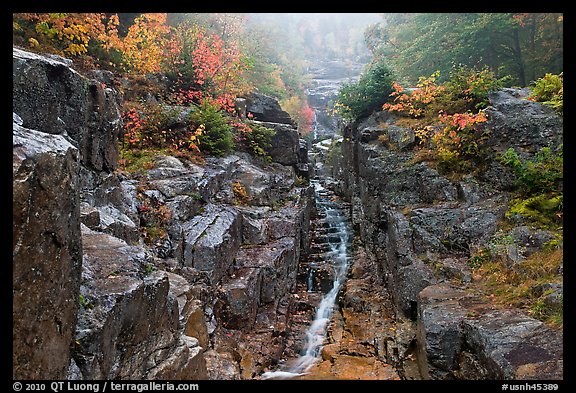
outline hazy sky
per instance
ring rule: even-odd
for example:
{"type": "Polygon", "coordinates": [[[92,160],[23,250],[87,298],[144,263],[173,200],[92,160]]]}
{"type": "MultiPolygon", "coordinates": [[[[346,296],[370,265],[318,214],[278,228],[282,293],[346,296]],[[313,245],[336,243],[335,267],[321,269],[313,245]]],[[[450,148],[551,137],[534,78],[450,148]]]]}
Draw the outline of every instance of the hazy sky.
{"type": "Polygon", "coordinates": [[[284,39],[288,38],[292,43],[278,43],[282,45],[289,45],[302,48],[305,57],[324,57],[333,58],[337,57],[350,58],[365,54],[367,50],[365,46],[363,32],[367,26],[382,21],[382,14],[374,13],[249,13],[248,23],[254,25],[267,26],[271,33],[275,28],[283,32],[284,39]]]}

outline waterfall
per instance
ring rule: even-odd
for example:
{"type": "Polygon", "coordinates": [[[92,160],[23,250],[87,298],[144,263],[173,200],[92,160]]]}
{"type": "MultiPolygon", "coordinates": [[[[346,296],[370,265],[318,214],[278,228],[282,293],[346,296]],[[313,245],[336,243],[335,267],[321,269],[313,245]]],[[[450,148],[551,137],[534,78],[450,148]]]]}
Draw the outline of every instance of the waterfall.
{"type": "MultiPolygon", "coordinates": [[[[325,253],[334,270],[333,287],[322,299],[316,311],[315,318],[306,332],[305,345],[299,357],[292,363],[288,369],[263,373],[261,379],[292,378],[306,374],[319,358],[324,340],[327,332],[327,328],[341,285],[345,281],[349,263],[348,248],[351,233],[342,210],[331,198],[326,189],[316,180],[312,180],[315,190],[316,203],[319,216],[324,216],[328,225],[329,231],[336,235],[330,237],[329,245],[331,250],[325,253]]],[[[309,277],[313,274],[311,269],[309,277]]],[[[307,289],[310,290],[310,282],[307,289]]]]}

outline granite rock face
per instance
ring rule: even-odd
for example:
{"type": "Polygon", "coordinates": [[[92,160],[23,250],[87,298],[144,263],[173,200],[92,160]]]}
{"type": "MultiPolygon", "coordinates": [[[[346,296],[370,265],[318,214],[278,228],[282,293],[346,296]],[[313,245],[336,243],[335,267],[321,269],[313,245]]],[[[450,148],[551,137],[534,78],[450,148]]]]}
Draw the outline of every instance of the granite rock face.
{"type": "Polygon", "coordinates": [[[117,91],[99,81],[82,76],[67,64],[60,60],[13,48],[13,109],[23,120],[22,126],[51,134],[64,135],[78,150],[83,164],[97,171],[112,171],[116,168],[118,159],[118,136],[122,124],[119,107],[116,99],[117,91]]]}
{"type": "Polygon", "coordinates": [[[13,132],[13,378],[18,379],[65,379],[70,361],[69,345],[73,340],[77,317],[81,267],[82,263],[82,243],[80,231],[80,190],[78,184],[80,164],[78,150],[60,135],[52,135],[23,127],[21,119],[14,114],[13,132]]]}
{"type": "MultiPolygon", "coordinates": [[[[330,154],[323,170],[335,179],[333,187],[351,203],[352,224],[359,234],[369,257],[377,266],[378,277],[385,282],[400,319],[417,321],[418,368],[422,377],[433,379],[562,379],[562,351],[551,348],[562,341],[562,334],[546,328],[542,323],[519,313],[494,310],[466,292],[466,284],[473,280],[467,261],[471,254],[493,239],[508,207],[509,192],[515,188],[514,173],[494,159],[482,172],[456,180],[442,175],[425,162],[415,162],[414,142],[411,131],[395,125],[396,118],[386,112],[378,112],[344,127],[342,141],[332,146],[342,154],[330,154]],[[461,282],[461,287],[446,286],[453,281],[461,282]]],[[[511,147],[520,148],[523,155],[529,156],[548,145],[558,146],[562,141],[563,118],[541,104],[525,100],[526,92],[518,89],[505,89],[491,95],[486,126],[493,131],[489,144],[494,155],[511,147]]],[[[510,232],[510,244],[495,250],[512,265],[519,263],[553,237],[549,232],[530,229],[520,224],[510,232]]],[[[545,299],[551,307],[557,307],[562,296],[562,288],[551,284],[540,292],[551,294],[545,299]]]]}
{"type": "Polygon", "coordinates": [[[549,328],[543,323],[527,316],[516,310],[498,310],[462,288],[446,284],[440,284],[425,288],[419,295],[419,344],[421,368],[425,377],[435,379],[487,379],[498,380],[531,379],[554,380],[563,378],[563,340],[562,333],[549,328]]]}
{"type": "Polygon", "coordinates": [[[557,115],[554,110],[540,103],[525,99],[530,93],[528,89],[519,89],[507,88],[490,94],[490,106],[485,110],[489,120],[485,126],[493,131],[491,144],[499,149],[505,150],[509,147],[518,147],[534,154],[538,149],[551,145],[557,146],[563,142],[563,117],[557,115]]]}

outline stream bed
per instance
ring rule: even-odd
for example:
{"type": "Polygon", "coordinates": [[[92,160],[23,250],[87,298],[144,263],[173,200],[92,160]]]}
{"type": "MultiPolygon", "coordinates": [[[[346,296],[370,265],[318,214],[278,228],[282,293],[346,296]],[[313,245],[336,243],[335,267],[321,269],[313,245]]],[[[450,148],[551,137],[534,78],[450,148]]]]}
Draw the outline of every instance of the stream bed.
{"type": "Polygon", "coordinates": [[[306,375],[311,367],[315,365],[320,359],[322,346],[325,340],[328,326],[339,291],[346,278],[350,262],[349,249],[351,242],[351,230],[342,208],[335,200],[333,194],[324,188],[317,179],[312,181],[315,190],[316,220],[315,242],[314,246],[316,253],[312,254],[304,265],[300,264],[300,271],[305,270],[306,292],[310,294],[317,293],[329,288],[328,292],[324,293],[316,309],[314,317],[304,336],[305,341],[299,357],[288,363],[285,368],[278,371],[263,373],[263,379],[296,377],[306,375]],[[328,281],[332,287],[326,286],[328,281]]]}

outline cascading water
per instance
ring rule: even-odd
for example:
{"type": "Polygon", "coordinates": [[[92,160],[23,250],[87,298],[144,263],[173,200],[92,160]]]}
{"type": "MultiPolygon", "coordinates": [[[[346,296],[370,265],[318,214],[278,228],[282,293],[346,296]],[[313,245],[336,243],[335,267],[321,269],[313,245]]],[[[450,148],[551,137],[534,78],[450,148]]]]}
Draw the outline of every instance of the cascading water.
{"type": "MultiPolygon", "coordinates": [[[[316,180],[312,180],[315,190],[316,204],[319,216],[324,216],[328,227],[328,231],[332,234],[328,243],[330,248],[325,255],[334,270],[333,287],[322,299],[316,311],[315,318],[306,332],[305,345],[299,357],[286,369],[262,374],[261,379],[291,378],[303,375],[317,362],[325,338],[329,321],[341,286],[346,278],[349,262],[348,248],[350,240],[350,231],[342,209],[333,201],[325,188],[316,180]]],[[[311,268],[307,281],[308,291],[312,291],[312,282],[311,278],[314,272],[311,268]]]]}
{"type": "Polygon", "coordinates": [[[317,127],[318,129],[317,114],[315,109],[314,111],[314,116],[312,124],[313,124],[312,135],[312,140],[316,140],[318,136],[317,127]]]}

